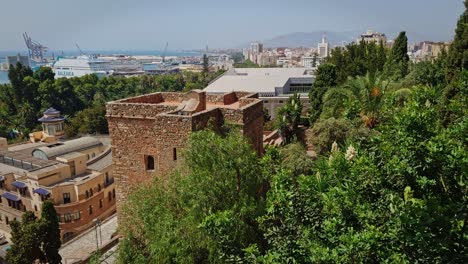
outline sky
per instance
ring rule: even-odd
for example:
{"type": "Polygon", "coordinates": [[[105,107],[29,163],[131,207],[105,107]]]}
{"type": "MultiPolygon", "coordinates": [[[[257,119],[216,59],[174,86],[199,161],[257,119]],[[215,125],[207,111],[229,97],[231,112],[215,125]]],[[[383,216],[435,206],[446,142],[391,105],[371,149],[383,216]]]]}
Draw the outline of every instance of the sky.
{"type": "Polygon", "coordinates": [[[168,41],[170,50],[191,49],[202,49],[207,45],[211,48],[226,48],[235,47],[251,41],[268,39],[277,36],[295,32],[328,31],[363,31],[371,29],[381,32],[396,32],[404,30],[421,34],[434,41],[446,41],[452,38],[457,19],[464,10],[463,0],[263,0],[75,0],[0,0],[0,51],[23,50],[25,46],[21,34],[28,31],[29,36],[54,50],[73,50],[77,42],[83,50],[162,50],[168,41]]]}

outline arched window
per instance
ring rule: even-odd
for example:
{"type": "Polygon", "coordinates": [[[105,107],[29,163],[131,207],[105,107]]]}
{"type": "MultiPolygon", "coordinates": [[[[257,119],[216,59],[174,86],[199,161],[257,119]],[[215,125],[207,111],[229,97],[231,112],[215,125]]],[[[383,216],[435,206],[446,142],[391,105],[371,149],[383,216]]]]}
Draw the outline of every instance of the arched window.
{"type": "Polygon", "coordinates": [[[154,157],[150,155],[146,157],[146,170],[154,170],[155,168],[155,164],[154,157]]]}
{"type": "Polygon", "coordinates": [[[86,189],[85,194],[86,198],[89,198],[89,191],[87,190],[86,189]]]}
{"type": "Polygon", "coordinates": [[[90,196],[93,196],[93,189],[91,187],[90,192],[90,196]]]}
{"type": "Polygon", "coordinates": [[[102,185],[98,184],[98,192],[102,191],[101,190],[101,186],[102,185]]]}

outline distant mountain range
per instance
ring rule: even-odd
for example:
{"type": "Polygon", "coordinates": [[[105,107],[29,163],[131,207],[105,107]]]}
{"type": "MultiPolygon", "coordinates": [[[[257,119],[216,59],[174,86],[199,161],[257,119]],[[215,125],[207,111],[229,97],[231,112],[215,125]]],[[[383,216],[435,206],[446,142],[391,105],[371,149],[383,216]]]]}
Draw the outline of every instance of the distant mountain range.
{"type": "MultiPolygon", "coordinates": [[[[332,45],[340,45],[345,42],[348,43],[357,40],[360,34],[364,33],[364,31],[357,31],[345,31],[341,32],[327,31],[298,32],[296,32],[278,36],[270,39],[260,40],[266,48],[287,47],[316,47],[319,42],[321,42],[322,36],[325,33],[328,42],[332,45]]],[[[427,40],[436,41],[448,41],[446,40],[432,39],[427,35],[416,32],[407,32],[409,43],[419,42],[427,40]]],[[[393,39],[398,35],[399,31],[391,32],[382,31],[387,34],[387,39],[393,39]]],[[[240,48],[244,48],[249,46],[249,42],[238,47],[240,48]]]]}

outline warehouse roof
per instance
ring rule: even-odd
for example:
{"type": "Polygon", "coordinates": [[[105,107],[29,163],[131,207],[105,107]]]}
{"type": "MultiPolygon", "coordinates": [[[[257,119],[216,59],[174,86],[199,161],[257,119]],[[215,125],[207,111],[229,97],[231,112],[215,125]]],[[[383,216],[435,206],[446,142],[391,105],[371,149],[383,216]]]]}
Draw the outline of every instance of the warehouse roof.
{"type": "Polygon", "coordinates": [[[255,93],[275,93],[275,88],[280,87],[284,87],[291,78],[313,78],[312,74],[307,76],[305,68],[236,68],[232,71],[226,72],[226,73],[208,85],[204,90],[205,91],[211,93],[224,93],[234,91],[243,91],[255,93]]]}

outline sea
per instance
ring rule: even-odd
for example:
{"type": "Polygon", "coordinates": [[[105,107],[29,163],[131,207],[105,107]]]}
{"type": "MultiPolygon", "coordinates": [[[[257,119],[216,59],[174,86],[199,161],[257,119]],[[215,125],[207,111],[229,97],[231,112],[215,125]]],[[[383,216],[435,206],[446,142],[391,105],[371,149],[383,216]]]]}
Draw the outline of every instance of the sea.
{"type": "MultiPolygon", "coordinates": [[[[150,55],[159,56],[163,54],[163,51],[155,50],[140,51],[122,50],[86,50],[85,53],[88,54],[113,55],[120,54],[131,55],[135,56],[140,55],[150,55]]],[[[194,57],[201,56],[201,53],[198,51],[167,51],[165,56],[190,57],[194,57]]],[[[24,50],[19,51],[0,51],[0,64],[4,63],[6,56],[14,55],[19,53],[22,55],[26,55],[28,51],[24,50]]],[[[80,55],[79,51],[60,51],[58,52],[54,52],[53,55],[56,56],[76,56],[80,55]]],[[[8,76],[8,72],[0,70],[0,84],[9,83],[8,76]]],[[[48,52],[47,55],[52,57],[52,52],[48,52]]]]}

